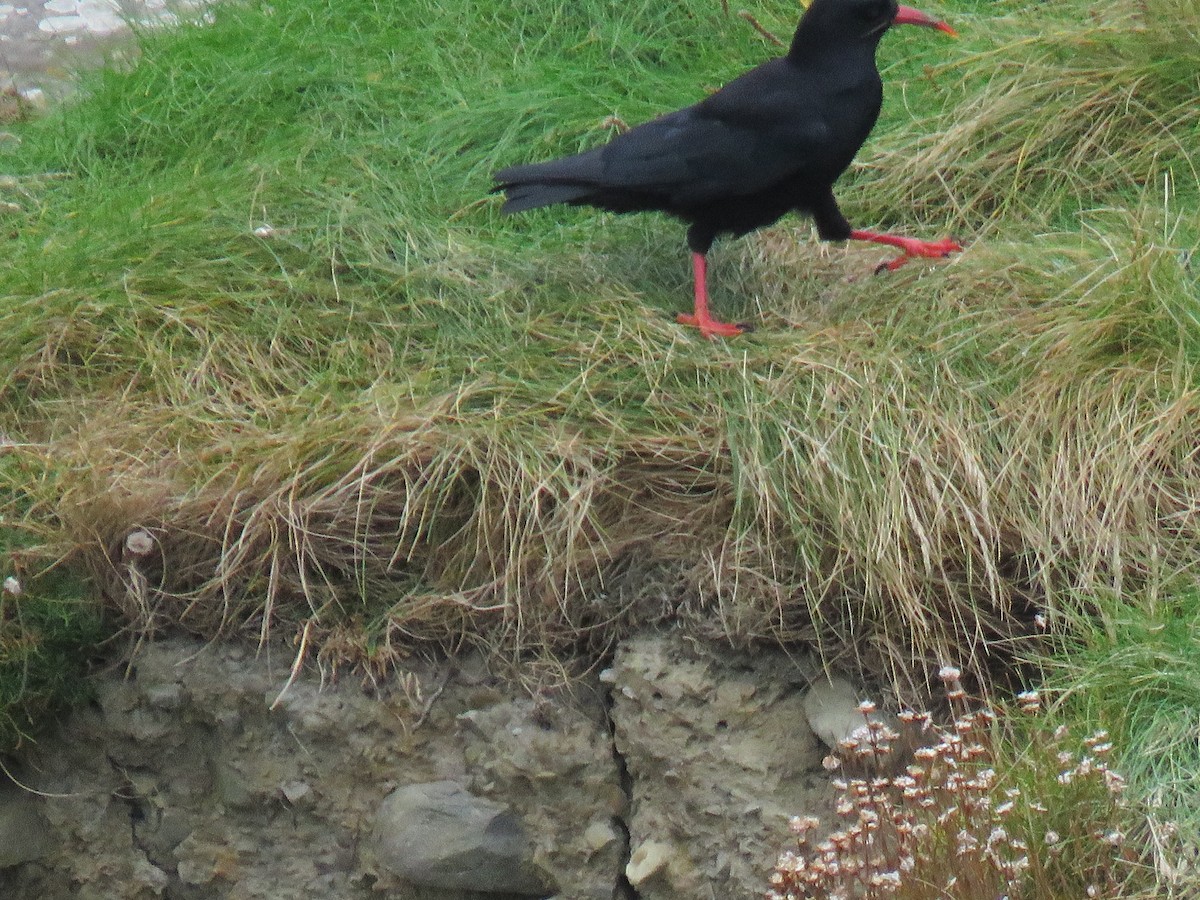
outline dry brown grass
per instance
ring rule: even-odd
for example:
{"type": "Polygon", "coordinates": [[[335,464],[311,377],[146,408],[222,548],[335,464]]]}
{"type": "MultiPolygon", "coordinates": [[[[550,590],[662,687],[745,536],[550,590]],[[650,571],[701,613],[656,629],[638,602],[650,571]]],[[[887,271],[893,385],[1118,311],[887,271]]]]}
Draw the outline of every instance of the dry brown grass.
{"type": "Polygon", "coordinates": [[[1199,400],[1188,343],[1191,324],[1170,308],[1184,271],[1170,248],[1107,231],[1091,242],[1045,237],[1036,260],[1019,260],[1009,247],[976,250],[944,271],[845,281],[838,272],[870,261],[812,252],[778,261],[760,286],[765,305],[777,310],[763,335],[728,347],[681,341],[670,322],[642,319],[634,301],[616,301],[589,343],[548,317],[540,337],[571,359],[563,381],[476,380],[424,401],[383,384],[314,418],[273,420],[274,398],[246,393],[243,407],[194,405],[212,395],[203,381],[174,395],[196,414],[119,399],[63,409],[53,435],[35,450],[58,472],[56,511],[76,556],[138,629],[182,626],[203,634],[310,630],[310,650],[335,640],[346,656],[382,665],[422,643],[482,643],[509,655],[602,650],[635,625],[676,619],[737,644],[761,639],[815,642],[828,654],[886,672],[905,693],[922,692],[937,659],[955,658],[986,682],[1032,632],[1033,613],[1093,588],[1131,586],[1194,569],[1200,489],[1196,455],[1199,400]],[[838,289],[822,299],[787,298],[789,274],[838,289]],[[152,552],[130,553],[126,538],[139,530],[152,536],[152,552]]]}

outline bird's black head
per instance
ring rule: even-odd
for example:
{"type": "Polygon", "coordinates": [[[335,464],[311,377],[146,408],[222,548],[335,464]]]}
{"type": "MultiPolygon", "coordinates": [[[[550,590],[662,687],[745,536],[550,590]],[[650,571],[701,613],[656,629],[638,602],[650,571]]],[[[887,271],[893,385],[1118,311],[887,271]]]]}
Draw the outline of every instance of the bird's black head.
{"type": "Polygon", "coordinates": [[[791,54],[798,55],[815,51],[819,48],[835,48],[865,45],[873,49],[890,26],[894,24],[911,24],[934,28],[955,35],[954,31],[943,23],[910,7],[900,5],[896,0],[812,0],[811,5],[802,18],[793,41],[791,54]]]}
{"type": "Polygon", "coordinates": [[[881,34],[892,24],[899,10],[899,4],[893,0],[840,0],[846,8],[845,16],[856,20],[858,28],[862,29],[861,34],[868,35],[877,32],[881,34]]]}

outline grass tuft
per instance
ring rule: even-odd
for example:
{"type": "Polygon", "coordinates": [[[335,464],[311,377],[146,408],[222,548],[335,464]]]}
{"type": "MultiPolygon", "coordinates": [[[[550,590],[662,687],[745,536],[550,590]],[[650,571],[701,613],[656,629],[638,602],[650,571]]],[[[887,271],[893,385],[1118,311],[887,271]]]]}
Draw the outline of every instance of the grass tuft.
{"type": "Polygon", "coordinates": [[[1089,595],[1050,623],[1063,642],[1054,656],[1036,661],[1043,668],[1058,717],[1110,730],[1117,749],[1116,762],[1129,779],[1131,797],[1146,814],[1145,842],[1151,849],[1155,869],[1162,884],[1186,892],[1194,877],[1192,863],[1200,847],[1200,819],[1196,786],[1200,781],[1200,758],[1194,734],[1200,718],[1200,686],[1197,682],[1197,631],[1200,627],[1200,597],[1193,586],[1178,586],[1177,584],[1141,593],[1089,595]]]}
{"type": "Polygon", "coordinates": [[[906,108],[919,119],[915,127],[891,130],[862,162],[868,173],[860,184],[876,204],[886,203],[894,216],[944,222],[950,214],[954,227],[996,235],[999,224],[1019,220],[1041,228],[1071,221],[1080,211],[1111,202],[1113,197],[1135,198],[1146,186],[1165,182],[1194,204],[1200,184],[1200,158],[1197,154],[1200,114],[1193,102],[1200,84],[1200,5],[1194,0],[1149,0],[1099,5],[1073,0],[1052,4],[994,3],[982,17],[964,22],[964,32],[976,27],[990,37],[990,47],[926,66],[924,74],[936,87],[937,103],[922,105],[910,99],[906,108]]]}

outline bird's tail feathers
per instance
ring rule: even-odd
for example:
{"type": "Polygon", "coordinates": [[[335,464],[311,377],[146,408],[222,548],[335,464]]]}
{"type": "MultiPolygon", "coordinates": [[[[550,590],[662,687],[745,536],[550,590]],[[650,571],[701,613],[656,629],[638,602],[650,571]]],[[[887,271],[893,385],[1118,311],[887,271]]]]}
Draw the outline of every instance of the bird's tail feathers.
{"type": "Polygon", "coordinates": [[[498,184],[493,192],[504,192],[508,197],[501,211],[512,213],[549,205],[582,201],[602,186],[600,148],[574,156],[538,163],[514,166],[497,172],[494,177],[498,184]]]}
{"type": "Polygon", "coordinates": [[[506,200],[501,209],[504,214],[511,214],[545,206],[576,201],[588,195],[594,188],[588,185],[529,182],[503,182],[495,188],[494,192],[505,192],[506,200]]]}

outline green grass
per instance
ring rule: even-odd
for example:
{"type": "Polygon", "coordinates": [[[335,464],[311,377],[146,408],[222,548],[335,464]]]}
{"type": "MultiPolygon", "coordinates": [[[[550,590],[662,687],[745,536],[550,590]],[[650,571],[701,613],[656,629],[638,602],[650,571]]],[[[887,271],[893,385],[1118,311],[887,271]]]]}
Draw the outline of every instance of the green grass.
{"type": "Polygon", "coordinates": [[[30,507],[26,488],[46,476],[19,464],[12,456],[0,456],[0,578],[6,582],[0,594],[0,753],[10,752],[35,735],[58,710],[89,696],[89,684],[83,677],[95,647],[106,634],[98,606],[89,598],[86,585],[66,571],[43,571],[44,554],[35,549],[39,536],[30,533],[29,522],[40,517],[30,507]]]}
{"type": "MultiPolygon", "coordinates": [[[[817,245],[806,224],[790,221],[714,251],[712,285],[719,313],[760,326],[752,336],[709,344],[672,321],[690,295],[682,226],[654,216],[618,217],[562,208],[506,219],[487,195],[493,169],[598,144],[618,117],[632,123],[689,102],[775,52],[746,22],[709,0],[643,2],[287,0],[220,7],[211,25],[143,36],[140,63],[83,78],[83,101],[14,128],[21,140],[0,142],[0,428],[22,445],[5,453],[22,471],[55,473],[14,483],[8,516],[39,533],[38,567],[61,561],[132,627],[263,636],[309,628],[312,649],[329,660],[384,667],[420,643],[486,645],[507,656],[601,654],[634,625],[679,620],[712,639],[805,641],[919,694],[940,662],[953,661],[985,683],[1006,679],[1014,654],[1038,652],[1034,614],[1108,592],[1134,596],[1197,579],[1200,298],[1196,267],[1198,4],[1193,0],[1112,3],[946,2],[935,8],[964,34],[958,43],[922,29],[899,29],[884,40],[885,117],[837,191],[855,224],[969,238],[960,258],[870,277],[883,251],[817,245]],[[151,552],[131,555],[125,538],[138,530],[152,536],[151,552]]],[[[749,11],[778,35],[791,33],[796,4],[767,0],[749,11]]]]}
{"type": "Polygon", "coordinates": [[[1154,849],[1151,858],[1163,882],[1185,892],[1190,883],[1189,863],[1200,847],[1200,746],[1196,737],[1200,719],[1200,642],[1200,595],[1193,585],[1182,588],[1169,583],[1149,593],[1097,595],[1065,611],[1053,630],[1062,637],[1056,654],[1036,660],[1046,671],[1048,691],[1054,699],[1054,721],[1108,730],[1117,753],[1116,764],[1129,780],[1142,838],[1154,849]]]}

